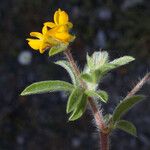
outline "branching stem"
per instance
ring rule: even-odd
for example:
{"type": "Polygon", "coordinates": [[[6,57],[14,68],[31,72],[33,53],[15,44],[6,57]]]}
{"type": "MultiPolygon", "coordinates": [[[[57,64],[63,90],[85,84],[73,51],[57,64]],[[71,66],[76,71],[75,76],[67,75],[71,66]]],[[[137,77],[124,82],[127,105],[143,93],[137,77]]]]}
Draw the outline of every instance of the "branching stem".
{"type": "MultiPolygon", "coordinates": [[[[97,106],[93,98],[92,97],[88,97],[88,101],[89,103],[94,116],[96,124],[99,130],[100,138],[100,149],[103,150],[109,150],[109,131],[107,131],[107,127],[103,119],[103,117],[102,113],[97,106]]],[[[75,74],[78,78],[82,87],[86,89],[86,85],[84,81],[82,80],[80,71],[79,70],[72,56],[72,54],[71,54],[69,49],[64,52],[64,53],[72,68],[75,74]]],[[[141,89],[144,84],[149,80],[150,80],[150,73],[147,73],[137,84],[127,95],[126,98],[128,98],[132,96],[141,89]]]]}
{"type": "MultiPolygon", "coordinates": [[[[95,120],[97,126],[100,132],[100,135],[102,135],[104,134],[101,132],[105,131],[106,127],[105,122],[104,122],[102,113],[98,108],[92,97],[88,97],[88,101],[92,110],[95,120]]],[[[84,82],[81,78],[81,74],[73,58],[71,52],[70,54],[70,50],[68,50],[64,52],[65,55],[71,66],[72,67],[74,72],[80,81],[82,87],[85,88],[86,88],[86,84],[84,82]]],[[[101,139],[100,142],[101,140],[100,144],[101,150],[108,150],[109,148],[109,142],[105,140],[108,140],[108,133],[105,133],[104,135],[106,136],[101,136],[100,139],[101,139]]]]}
{"type": "Polygon", "coordinates": [[[127,98],[131,97],[132,96],[140,90],[145,83],[149,80],[150,80],[150,72],[146,74],[136,85],[128,94],[126,97],[127,98]]]}

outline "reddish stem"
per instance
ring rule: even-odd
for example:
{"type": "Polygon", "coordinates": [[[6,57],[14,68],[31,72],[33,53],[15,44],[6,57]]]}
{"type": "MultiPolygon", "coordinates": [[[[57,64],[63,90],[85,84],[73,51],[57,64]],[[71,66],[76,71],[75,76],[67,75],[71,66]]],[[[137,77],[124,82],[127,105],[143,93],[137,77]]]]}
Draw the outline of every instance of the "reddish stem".
{"type": "MultiPolygon", "coordinates": [[[[97,106],[91,96],[90,98],[89,96],[88,100],[91,107],[92,111],[94,115],[95,120],[97,125],[101,130],[105,129],[105,123],[104,123],[102,114],[99,110],[97,106]]],[[[81,83],[81,86],[84,88],[86,88],[86,86],[84,82],[81,78],[80,76],[80,72],[73,58],[71,52],[70,54],[70,50],[65,51],[64,53],[66,56],[73,69],[74,72],[79,79],[81,83]]]]}
{"type": "Polygon", "coordinates": [[[86,86],[84,82],[83,81],[80,76],[80,72],[75,62],[71,53],[70,54],[70,50],[68,50],[63,53],[65,54],[67,59],[68,59],[68,61],[73,69],[74,72],[80,81],[82,86],[85,87],[86,86]]]}
{"type": "Polygon", "coordinates": [[[97,107],[97,106],[94,101],[90,96],[88,99],[88,101],[93,112],[93,113],[97,127],[101,130],[104,130],[106,128],[105,125],[102,114],[97,107]]]}
{"type": "Polygon", "coordinates": [[[100,144],[101,142],[100,149],[103,150],[109,150],[109,134],[107,133],[100,132],[100,144]]]}
{"type": "Polygon", "coordinates": [[[140,90],[145,83],[149,80],[150,80],[150,72],[146,74],[136,85],[128,94],[126,97],[127,98],[131,97],[132,96],[140,90]]]}
{"type": "MultiPolygon", "coordinates": [[[[108,143],[109,138],[108,134],[102,133],[101,131],[103,131],[107,128],[106,127],[105,123],[103,119],[102,112],[100,111],[99,110],[97,106],[92,97],[88,97],[88,101],[92,110],[95,120],[96,124],[100,131],[100,136],[101,137],[100,144],[101,150],[108,150],[109,148],[109,141],[108,143]]],[[[70,54],[70,50],[65,51],[64,53],[70,64],[73,69],[74,72],[80,81],[82,87],[85,88],[86,88],[86,84],[84,82],[81,78],[80,76],[80,72],[73,58],[71,52],[70,54]]]]}

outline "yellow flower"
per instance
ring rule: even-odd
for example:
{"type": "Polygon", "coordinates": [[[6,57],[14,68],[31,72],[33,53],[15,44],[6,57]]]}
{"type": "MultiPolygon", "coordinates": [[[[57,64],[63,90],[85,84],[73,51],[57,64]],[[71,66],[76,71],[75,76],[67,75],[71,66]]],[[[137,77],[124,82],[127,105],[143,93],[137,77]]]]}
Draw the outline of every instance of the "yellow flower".
{"type": "Polygon", "coordinates": [[[29,46],[35,50],[39,50],[41,52],[39,53],[44,53],[46,49],[62,44],[62,43],[67,45],[74,40],[75,36],[74,36],[69,33],[70,28],[72,27],[72,23],[68,21],[68,16],[66,12],[62,11],[59,8],[59,10],[55,12],[54,17],[54,22],[56,23],[49,22],[45,23],[43,29],[42,28],[42,33],[36,32],[31,32],[30,35],[31,36],[36,38],[27,38],[29,46]]]}
{"type": "Polygon", "coordinates": [[[30,36],[38,38],[36,39],[27,38],[28,42],[28,43],[32,49],[33,48],[35,50],[39,50],[41,54],[42,53],[49,47],[49,46],[47,42],[44,41],[46,41],[46,37],[47,29],[48,28],[44,27],[43,26],[42,33],[36,32],[32,32],[31,31],[30,36]]]}
{"type": "Polygon", "coordinates": [[[54,23],[52,22],[48,22],[44,23],[44,26],[49,26],[47,27],[52,28],[64,25],[69,29],[73,27],[73,25],[70,21],[69,23],[69,18],[67,13],[66,12],[61,10],[62,9],[59,9],[55,12],[54,17],[54,23]]]}
{"type": "Polygon", "coordinates": [[[74,36],[70,34],[69,33],[66,27],[64,26],[60,26],[53,28],[49,30],[48,29],[47,35],[52,37],[54,39],[65,44],[68,44],[74,40],[75,36],[74,36]]]}

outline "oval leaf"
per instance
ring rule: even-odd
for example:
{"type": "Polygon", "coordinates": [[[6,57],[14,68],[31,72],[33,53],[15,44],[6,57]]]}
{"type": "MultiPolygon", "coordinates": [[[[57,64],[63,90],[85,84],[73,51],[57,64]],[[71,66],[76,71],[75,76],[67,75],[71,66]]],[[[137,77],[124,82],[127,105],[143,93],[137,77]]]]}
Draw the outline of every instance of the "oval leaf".
{"type": "Polygon", "coordinates": [[[106,102],[108,101],[109,97],[106,91],[102,90],[96,92],[100,95],[100,96],[103,101],[106,102]]]}
{"type": "Polygon", "coordinates": [[[136,95],[131,97],[130,97],[126,99],[125,99],[119,103],[113,113],[113,117],[112,118],[114,122],[115,122],[121,118],[121,116],[122,116],[130,109],[136,104],[141,101],[141,100],[145,97],[141,95],[136,95]]]}
{"type": "Polygon", "coordinates": [[[114,68],[116,68],[123,65],[128,64],[130,62],[135,60],[136,59],[130,56],[124,56],[122,57],[121,57],[110,62],[110,63],[114,65],[114,68]]]}
{"type": "Polygon", "coordinates": [[[137,137],[137,132],[136,128],[131,122],[123,120],[121,120],[117,122],[115,126],[115,128],[117,128],[122,130],[132,135],[137,137]]]}
{"type": "Polygon", "coordinates": [[[83,94],[83,90],[82,89],[77,87],[77,88],[74,89],[70,95],[67,103],[67,107],[66,112],[69,113],[74,110],[74,109],[78,103],[79,103],[81,99],[83,94]]]}
{"type": "Polygon", "coordinates": [[[69,119],[69,121],[73,121],[78,119],[82,116],[85,111],[87,103],[87,95],[83,93],[82,97],[79,102],[78,105],[77,105],[69,119]]]}
{"type": "Polygon", "coordinates": [[[50,92],[59,91],[72,91],[74,87],[73,85],[67,82],[58,80],[54,80],[56,81],[45,81],[37,82],[32,84],[26,88],[25,89],[21,94],[23,96],[25,95],[38,94],[50,92]]]}

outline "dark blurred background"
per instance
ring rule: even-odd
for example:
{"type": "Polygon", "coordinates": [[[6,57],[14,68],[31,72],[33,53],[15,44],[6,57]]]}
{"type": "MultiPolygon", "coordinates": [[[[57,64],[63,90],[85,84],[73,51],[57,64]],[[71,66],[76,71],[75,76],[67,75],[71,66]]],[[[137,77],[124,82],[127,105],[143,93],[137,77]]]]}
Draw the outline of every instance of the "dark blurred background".
{"type": "MultiPolygon", "coordinates": [[[[0,0],[0,76],[0,141],[0,150],[90,150],[98,150],[98,137],[91,113],[89,109],[81,119],[75,122],[68,122],[68,117],[65,112],[66,102],[66,95],[63,93],[55,93],[31,96],[23,97],[19,96],[20,92],[28,85],[36,81],[58,79],[70,81],[66,72],[61,68],[53,64],[52,62],[63,57],[61,54],[51,58],[48,57],[47,53],[41,55],[37,52],[32,50],[28,45],[26,39],[31,31],[41,31],[44,22],[52,20],[54,12],[59,8],[67,11],[74,25],[73,32],[77,37],[75,41],[72,45],[72,52],[74,57],[78,62],[81,69],[84,66],[86,53],[91,54],[93,51],[101,49],[108,50],[110,54],[110,60],[125,55],[131,55],[137,59],[134,62],[122,67],[108,75],[99,87],[109,92],[110,98],[108,105],[103,106],[107,112],[111,113],[118,102],[125,96],[144,74],[150,70],[150,0],[0,0]]],[[[149,94],[150,82],[147,82],[139,93],[147,95],[147,99],[134,107],[124,118],[131,120],[137,126],[138,132],[138,139],[120,131],[116,132],[112,135],[111,146],[111,150],[124,150],[128,149],[145,150],[150,150],[150,109],[149,94]]]]}

